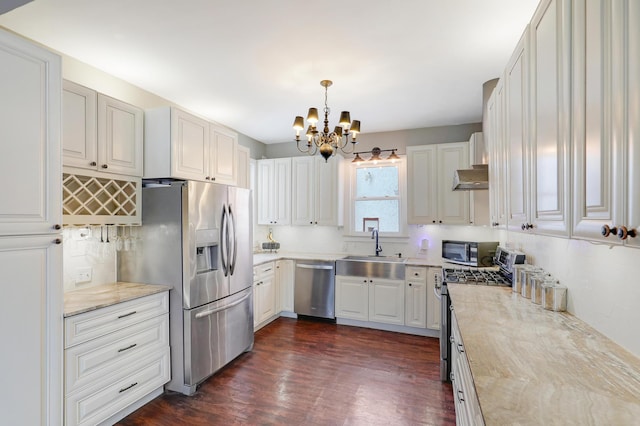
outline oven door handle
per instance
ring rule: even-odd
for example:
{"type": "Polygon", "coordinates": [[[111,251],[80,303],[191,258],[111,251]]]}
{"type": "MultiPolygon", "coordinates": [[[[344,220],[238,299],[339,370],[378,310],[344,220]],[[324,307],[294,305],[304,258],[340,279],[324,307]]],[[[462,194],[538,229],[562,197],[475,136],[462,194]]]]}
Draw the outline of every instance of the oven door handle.
{"type": "Polygon", "coordinates": [[[433,290],[434,294],[440,301],[442,296],[439,290],[441,290],[442,286],[439,282],[439,275],[437,274],[435,274],[435,284],[433,290]]]}

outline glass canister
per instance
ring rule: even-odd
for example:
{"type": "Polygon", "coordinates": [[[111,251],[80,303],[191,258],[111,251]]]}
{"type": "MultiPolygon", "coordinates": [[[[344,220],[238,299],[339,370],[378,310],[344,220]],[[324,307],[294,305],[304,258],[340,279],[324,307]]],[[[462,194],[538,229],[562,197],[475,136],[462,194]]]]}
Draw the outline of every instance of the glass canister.
{"type": "Polygon", "coordinates": [[[542,288],[544,283],[552,279],[550,274],[539,273],[532,276],[531,279],[531,301],[536,304],[542,304],[542,299],[543,295],[542,288]]]}
{"type": "Polygon", "coordinates": [[[558,281],[551,279],[543,283],[542,292],[542,305],[544,309],[555,311],[566,311],[567,299],[567,287],[560,285],[558,281]]]}
{"type": "Polygon", "coordinates": [[[521,294],[522,284],[523,280],[526,279],[526,275],[525,271],[529,269],[533,268],[533,266],[528,264],[515,264],[513,274],[512,291],[515,293],[521,294]]]}
{"type": "Polygon", "coordinates": [[[531,298],[531,291],[532,277],[535,275],[540,274],[544,272],[542,268],[538,267],[534,267],[525,271],[525,278],[521,285],[522,285],[521,291],[521,295],[526,298],[531,298]]]}

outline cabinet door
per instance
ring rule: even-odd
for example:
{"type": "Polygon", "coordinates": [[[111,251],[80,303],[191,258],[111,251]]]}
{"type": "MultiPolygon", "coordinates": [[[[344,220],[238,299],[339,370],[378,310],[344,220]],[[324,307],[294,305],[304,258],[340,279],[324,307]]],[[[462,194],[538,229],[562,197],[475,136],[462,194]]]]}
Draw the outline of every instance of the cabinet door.
{"type": "Polygon", "coordinates": [[[276,271],[280,297],[279,311],[294,312],[294,260],[280,260],[276,262],[276,271]]]}
{"type": "Polygon", "coordinates": [[[292,225],[312,225],[317,223],[315,211],[316,207],[316,193],[318,185],[315,178],[315,169],[316,163],[314,157],[309,156],[305,157],[292,157],[292,225]]]}
{"type": "Polygon", "coordinates": [[[338,199],[340,193],[338,187],[339,182],[338,177],[340,162],[342,159],[339,155],[332,161],[325,162],[320,156],[314,156],[315,164],[315,191],[312,193],[315,194],[315,219],[314,224],[325,226],[338,226],[338,199]]]}
{"type": "Polygon", "coordinates": [[[405,293],[405,325],[414,327],[425,328],[427,325],[427,302],[426,283],[421,281],[408,280],[406,284],[405,293]]]}
{"type": "Polygon", "coordinates": [[[126,103],[98,93],[97,115],[98,127],[98,169],[109,172],[141,177],[143,173],[143,144],[144,114],[141,109],[126,103]]]}
{"type": "Polygon", "coordinates": [[[437,153],[438,177],[438,223],[468,225],[469,223],[469,191],[452,191],[454,173],[458,169],[469,168],[469,149],[468,142],[460,142],[454,143],[439,144],[437,153]]]}
{"type": "Polygon", "coordinates": [[[209,123],[199,118],[180,110],[171,108],[171,124],[172,158],[171,162],[172,176],[185,179],[204,180],[207,175],[209,160],[209,123]]]}
{"type": "Polygon", "coordinates": [[[386,323],[400,325],[404,325],[405,314],[404,310],[405,304],[405,285],[404,281],[381,279],[375,278],[370,280],[369,285],[369,321],[386,323]]]}
{"type": "Polygon", "coordinates": [[[442,268],[429,268],[427,275],[427,282],[426,295],[427,305],[426,309],[427,313],[427,321],[426,328],[438,330],[440,329],[441,310],[441,302],[436,295],[436,291],[440,293],[442,268]]]}
{"type": "Polygon", "coordinates": [[[336,308],[336,317],[367,321],[369,306],[368,302],[369,288],[369,279],[362,277],[346,277],[336,276],[336,296],[335,300],[336,308]]]}
{"type": "MultiPolygon", "coordinates": [[[[628,143],[625,157],[626,175],[624,180],[627,184],[624,198],[627,202],[626,206],[625,223],[628,228],[640,231],[640,181],[640,170],[636,170],[640,167],[640,81],[638,77],[640,73],[640,2],[629,0],[626,14],[618,12],[621,5],[617,2],[613,3],[615,17],[621,17],[616,22],[622,21],[623,17],[626,17],[626,25],[614,25],[614,28],[627,28],[625,45],[628,50],[625,55],[617,55],[627,58],[625,87],[621,88],[628,96],[619,96],[618,99],[627,99],[627,105],[625,105],[628,143]]],[[[640,236],[626,240],[628,244],[636,247],[640,246],[640,236]]],[[[621,46],[620,42],[615,45],[621,46]]]]}
{"type": "Polygon", "coordinates": [[[505,112],[506,134],[505,145],[507,173],[506,172],[508,226],[510,230],[522,231],[521,225],[530,223],[530,207],[529,202],[531,194],[529,187],[529,138],[527,126],[528,102],[528,27],[520,40],[507,66],[505,74],[505,112]]]}
{"type": "Polygon", "coordinates": [[[92,169],[97,169],[97,93],[93,90],[66,80],[63,83],[63,110],[62,143],[63,165],[67,166],[92,169]]]}
{"type": "Polygon", "coordinates": [[[257,323],[259,324],[275,315],[277,307],[275,277],[274,275],[270,275],[261,278],[259,282],[256,285],[256,293],[257,299],[256,308],[254,315],[258,317],[257,323]]]}
{"type": "Polygon", "coordinates": [[[569,0],[543,0],[531,22],[531,102],[531,138],[532,160],[531,177],[532,199],[532,218],[536,233],[563,236],[568,236],[569,174],[570,98],[569,94],[570,50],[570,12],[571,6],[569,0]]]}
{"type": "Polygon", "coordinates": [[[269,225],[273,224],[274,208],[275,203],[274,196],[275,189],[274,174],[274,160],[257,160],[257,172],[256,187],[257,201],[256,205],[257,211],[257,222],[261,225],[269,225]]]}
{"type": "Polygon", "coordinates": [[[2,147],[0,158],[0,180],[2,184],[0,191],[0,235],[48,233],[62,223],[61,192],[61,146],[60,142],[61,126],[61,81],[60,58],[54,54],[29,43],[23,39],[0,30],[0,143],[2,147]]]}
{"type": "Polygon", "coordinates": [[[281,225],[289,225],[291,222],[291,158],[274,159],[274,214],[273,218],[274,224],[281,225]]]}
{"type": "Polygon", "coordinates": [[[435,144],[430,146],[407,147],[408,175],[408,212],[407,219],[409,224],[426,224],[437,223],[438,219],[438,213],[437,208],[438,204],[437,177],[437,148],[435,144]]]}
{"type": "Polygon", "coordinates": [[[489,117],[490,129],[489,147],[490,151],[489,160],[490,186],[489,185],[490,197],[490,220],[493,227],[503,228],[507,226],[506,211],[506,155],[504,145],[505,132],[504,107],[504,77],[499,80],[487,105],[489,117]]]}
{"type": "Polygon", "coordinates": [[[53,242],[54,236],[39,236],[0,237],[0,290],[4,295],[0,300],[0,334],[4,348],[0,353],[0,372],[5,386],[0,387],[0,410],[3,424],[22,425],[61,424],[62,414],[62,352],[63,325],[62,310],[63,303],[62,282],[62,246],[53,242]]]}
{"type": "Polygon", "coordinates": [[[237,157],[238,137],[236,133],[212,124],[210,128],[209,170],[209,178],[217,183],[225,184],[235,186],[237,182],[237,157]]]}
{"type": "Polygon", "coordinates": [[[246,147],[238,145],[237,150],[238,157],[237,160],[237,186],[242,188],[251,189],[250,180],[250,149],[246,147]]]}
{"type": "Polygon", "coordinates": [[[616,110],[614,103],[622,102],[625,94],[620,94],[619,99],[614,99],[613,87],[617,78],[623,79],[623,76],[615,76],[611,74],[613,62],[612,35],[612,3],[604,0],[582,0],[573,2],[573,71],[572,78],[573,108],[572,112],[573,130],[574,204],[572,235],[578,238],[606,241],[613,244],[622,242],[613,235],[604,238],[601,233],[601,227],[606,224],[613,226],[622,223],[622,209],[618,208],[624,184],[621,180],[623,174],[614,167],[622,154],[623,142],[620,132],[623,128],[614,119],[623,117],[611,114],[616,110]]]}

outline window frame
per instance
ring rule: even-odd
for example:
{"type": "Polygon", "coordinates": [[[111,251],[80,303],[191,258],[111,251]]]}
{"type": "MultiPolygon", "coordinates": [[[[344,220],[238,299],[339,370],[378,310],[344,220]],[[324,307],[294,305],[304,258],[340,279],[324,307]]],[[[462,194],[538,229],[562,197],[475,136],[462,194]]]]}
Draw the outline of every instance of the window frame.
{"type": "Polygon", "coordinates": [[[348,183],[345,195],[345,235],[356,237],[371,237],[371,233],[367,231],[361,231],[362,223],[355,223],[355,203],[361,199],[356,198],[357,190],[357,185],[356,172],[358,169],[390,166],[396,166],[398,169],[398,196],[393,198],[385,197],[371,197],[366,199],[373,200],[398,199],[398,215],[399,225],[398,232],[380,232],[379,237],[407,237],[406,204],[407,206],[406,173],[406,155],[401,155],[399,161],[383,160],[375,162],[369,161],[358,163],[347,162],[348,176],[348,183]]]}

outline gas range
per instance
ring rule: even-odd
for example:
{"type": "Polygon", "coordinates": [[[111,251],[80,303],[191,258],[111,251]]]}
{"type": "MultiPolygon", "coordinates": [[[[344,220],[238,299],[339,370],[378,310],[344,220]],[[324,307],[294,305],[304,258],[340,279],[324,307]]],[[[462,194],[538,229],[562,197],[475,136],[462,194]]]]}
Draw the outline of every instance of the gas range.
{"type": "Polygon", "coordinates": [[[443,283],[457,283],[481,285],[496,286],[511,286],[511,281],[508,276],[505,276],[500,270],[496,269],[468,268],[458,267],[453,267],[449,268],[443,268],[443,283]]]}

